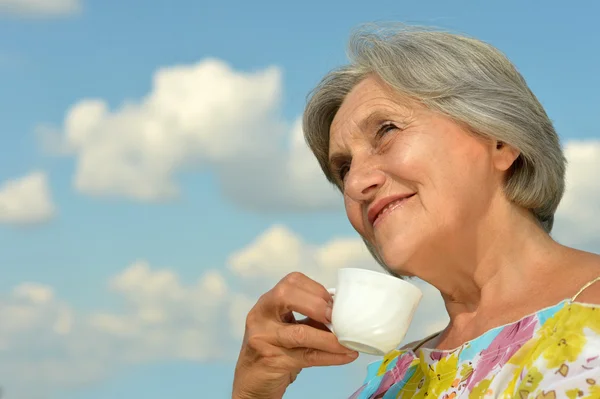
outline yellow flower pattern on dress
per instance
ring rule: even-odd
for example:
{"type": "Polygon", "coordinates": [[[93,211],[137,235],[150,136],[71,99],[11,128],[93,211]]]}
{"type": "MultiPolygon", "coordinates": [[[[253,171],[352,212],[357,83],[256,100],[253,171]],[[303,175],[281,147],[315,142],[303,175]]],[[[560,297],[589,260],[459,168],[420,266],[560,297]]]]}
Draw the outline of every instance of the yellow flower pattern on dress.
{"type": "Polygon", "coordinates": [[[363,385],[350,399],[443,399],[514,398],[518,399],[589,398],[600,399],[600,306],[565,300],[554,306],[540,311],[511,324],[493,329],[456,349],[449,351],[425,348],[393,351],[371,367],[363,385]]]}
{"type": "Polygon", "coordinates": [[[482,381],[475,387],[469,392],[469,399],[477,399],[485,397],[486,393],[489,391],[489,387],[492,381],[488,379],[486,379],[482,381]]]}

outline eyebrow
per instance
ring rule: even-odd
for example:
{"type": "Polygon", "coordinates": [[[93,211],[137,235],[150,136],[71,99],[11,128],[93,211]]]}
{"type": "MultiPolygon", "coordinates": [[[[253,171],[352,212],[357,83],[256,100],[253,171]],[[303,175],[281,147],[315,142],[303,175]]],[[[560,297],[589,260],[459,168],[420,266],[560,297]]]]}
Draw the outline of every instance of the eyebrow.
{"type": "Polygon", "coordinates": [[[382,123],[382,121],[390,119],[391,113],[379,110],[375,110],[365,118],[362,119],[358,124],[359,130],[363,132],[371,131],[374,125],[378,125],[382,123]]]}

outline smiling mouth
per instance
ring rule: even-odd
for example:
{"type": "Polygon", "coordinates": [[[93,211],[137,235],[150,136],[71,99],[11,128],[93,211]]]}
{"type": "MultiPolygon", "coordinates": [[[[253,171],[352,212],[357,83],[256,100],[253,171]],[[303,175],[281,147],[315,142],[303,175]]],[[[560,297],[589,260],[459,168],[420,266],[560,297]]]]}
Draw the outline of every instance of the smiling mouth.
{"type": "Polygon", "coordinates": [[[403,206],[404,206],[405,202],[412,198],[415,194],[410,195],[410,196],[393,201],[386,205],[377,215],[373,223],[373,227],[376,227],[384,219],[395,210],[403,206]]]}

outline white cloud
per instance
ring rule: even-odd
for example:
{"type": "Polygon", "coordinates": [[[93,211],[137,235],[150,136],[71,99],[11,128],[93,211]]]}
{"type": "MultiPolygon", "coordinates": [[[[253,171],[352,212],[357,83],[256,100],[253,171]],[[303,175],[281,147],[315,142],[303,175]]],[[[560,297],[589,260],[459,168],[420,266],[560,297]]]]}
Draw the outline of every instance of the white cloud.
{"type": "Polygon", "coordinates": [[[0,13],[4,13],[21,16],[48,17],[68,16],[78,13],[82,8],[81,0],[0,0],[0,13]]]}
{"type": "Polygon", "coordinates": [[[245,329],[245,321],[247,315],[257,301],[256,296],[251,296],[244,293],[236,293],[231,298],[229,306],[228,318],[231,328],[230,333],[235,337],[239,338],[243,337],[245,329]]]}
{"type": "Polygon", "coordinates": [[[109,287],[123,299],[126,311],[120,315],[109,312],[93,314],[88,321],[96,330],[116,339],[123,339],[129,342],[128,349],[120,355],[128,362],[135,362],[151,360],[158,358],[179,358],[202,360],[218,356],[218,347],[212,342],[215,338],[211,328],[214,321],[223,310],[228,289],[224,279],[218,271],[207,271],[195,284],[183,285],[180,281],[178,275],[168,270],[152,270],[147,262],[137,261],[111,280],[109,287]]]}
{"type": "Polygon", "coordinates": [[[600,141],[569,141],[565,147],[565,153],[568,163],[566,178],[567,184],[565,195],[556,215],[556,224],[554,230],[555,237],[566,244],[595,251],[600,253],[600,141]]]}
{"type": "Polygon", "coordinates": [[[217,172],[224,193],[230,199],[243,207],[261,210],[276,211],[332,209],[340,210],[343,205],[342,197],[334,187],[327,182],[314,156],[304,141],[301,122],[297,120],[293,124],[286,135],[289,140],[288,146],[278,151],[269,157],[258,154],[250,154],[247,158],[238,160],[221,165],[217,172]]]}
{"type": "Polygon", "coordinates": [[[252,243],[231,255],[228,261],[230,270],[250,286],[260,292],[269,287],[292,271],[300,271],[326,286],[332,286],[336,280],[337,270],[342,267],[358,267],[381,271],[381,267],[374,261],[362,241],[356,238],[348,239],[334,239],[321,245],[314,245],[303,241],[298,235],[281,225],[274,225],[257,237],[252,243]]]}
{"type": "Polygon", "coordinates": [[[59,376],[60,368],[64,369],[70,367],[65,358],[65,344],[70,336],[73,318],[73,312],[69,305],[57,299],[51,287],[33,283],[23,283],[13,289],[10,294],[0,299],[0,319],[11,322],[0,323],[0,373],[3,377],[2,383],[5,390],[10,393],[12,397],[42,397],[44,387],[40,390],[26,388],[29,384],[33,388],[33,382],[47,372],[43,377],[46,386],[62,381],[67,377],[68,373],[59,376]],[[50,364],[58,364],[58,368],[50,368],[50,364]],[[16,394],[22,390],[22,395],[16,394]]]}
{"type": "Polygon", "coordinates": [[[14,288],[10,294],[0,298],[0,318],[11,323],[0,323],[0,372],[4,389],[17,397],[50,397],[51,392],[80,385],[106,377],[116,369],[129,364],[169,359],[183,359],[201,361],[221,357],[230,352],[218,324],[227,325],[227,320],[219,321],[229,308],[228,288],[222,275],[216,271],[207,271],[195,282],[184,285],[173,271],[152,269],[145,261],[137,261],[109,281],[109,289],[123,301],[121,312],[109,311],[82,312],[58,298],[51,287],[33,283],[24,283],[14,288]]]}
{"type": "Polygon", "coordinates": [[[46,175],[41,172],[34,172],[26,176],[7,181],[0,187],[0,223],[25,224],[31,224],[45,221],[51,218],[55,212],[55,208],[52,202],[46,175]]]}
{"type": "Polygon", "coordinates": [[[69,153],[76,157],[75,188],[88,195],[117,196],[139,201],[163,201],[181,195],[177,175],[191,171],[211,170],[218,175],[223,192],[240,205],[257,209],[291,208],[300,209],[315,209],[341,202],[340,197],[323,178],[317,163],[304,142],[300,123],[284,121],[279,110],[281,91],[281,72],[276,66],[253,72],[237,72],[220,60],[208,59],[193,65],[165,68],[156,72],[151,91],[140,101],[127,101],[117,109],[111,110],[105,101],[98,99],[82,99],[68,110],[62,127],[58,129],[39,125],[38,130],[45,148],[61,153],[69,153]]]}

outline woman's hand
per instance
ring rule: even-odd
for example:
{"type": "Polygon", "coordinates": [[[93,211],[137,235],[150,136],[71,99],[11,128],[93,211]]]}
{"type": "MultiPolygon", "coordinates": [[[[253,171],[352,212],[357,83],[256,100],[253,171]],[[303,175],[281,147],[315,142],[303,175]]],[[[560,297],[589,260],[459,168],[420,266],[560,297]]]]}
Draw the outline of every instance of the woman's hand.
{"type": "Polygon", "coordinates": [[[331,296],[323,286],[300,273],[291,273],[281,280],[273,289],[262,295],[247,316],[244,339],[236,367],[233,388],[233,399],[280,399],[289,385],[295,380],[299,372],[305,367],[340,365],[351,363],[359,354],[342,346],[334,335],[323,325],[330,322],[331,312],[331,296]],[[305,320],[295,321],[292,311],[308,316],[305,320]]]}

